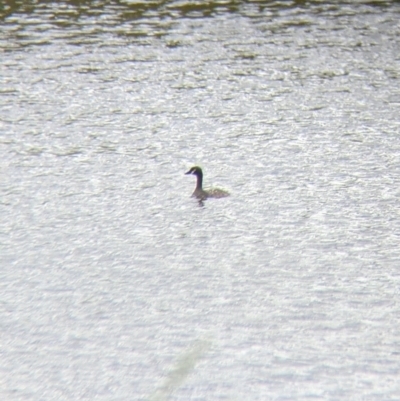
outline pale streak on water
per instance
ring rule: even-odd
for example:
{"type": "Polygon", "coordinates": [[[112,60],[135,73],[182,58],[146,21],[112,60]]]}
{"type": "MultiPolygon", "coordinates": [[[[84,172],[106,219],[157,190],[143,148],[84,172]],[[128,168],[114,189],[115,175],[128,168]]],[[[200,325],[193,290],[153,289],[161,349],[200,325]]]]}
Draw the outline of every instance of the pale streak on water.
{"type": "Polygon", "coordinates": [[[395,2],[352,2],[330,5],[317,2],[196,2],[145,2],[81,3],[67,1],[29,5],[8,2],[1,12],[0,163],[1,328],[0,398],[6,400],[145,400],[152,399],[190,400],[400,400],[400,246],[399,169],[400,42],[400,4],[395,2]],[[183,173],[194,163],[204,167],[206,183],[219,185],[231,191],[231,198],[207,201],[202,209],[189,197],[195,182],[183,173]],[[198,344],[207,344],[211,347],[197,353],[198,344]]]}

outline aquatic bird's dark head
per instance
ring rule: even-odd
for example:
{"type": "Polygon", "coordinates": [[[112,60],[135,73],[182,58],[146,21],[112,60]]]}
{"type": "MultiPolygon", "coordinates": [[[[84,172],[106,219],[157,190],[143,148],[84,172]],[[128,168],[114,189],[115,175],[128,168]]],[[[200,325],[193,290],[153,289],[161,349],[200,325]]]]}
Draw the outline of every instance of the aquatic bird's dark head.
{"type": "Polygon", "coordinates": [[[188,171],[184,174],[192,174],[198,176],[202,176],[202,169],[200,167],[196,166],[193,167],[188,171]]]}

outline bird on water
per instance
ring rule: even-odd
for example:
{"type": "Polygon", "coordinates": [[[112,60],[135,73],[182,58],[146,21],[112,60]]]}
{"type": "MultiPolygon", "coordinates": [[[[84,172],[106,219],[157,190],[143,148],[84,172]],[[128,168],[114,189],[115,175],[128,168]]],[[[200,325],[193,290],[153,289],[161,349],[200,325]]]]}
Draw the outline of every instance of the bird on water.
{"type": "Polygon", "coordinates": [[[208,198],[221,198],[229,196],[229,193],[221,189],[213,188],[205,190],[202,188],[203,178],[203,173],[201,167],[195,166],[185,173],[186,175],[190,174],[195,175],[197,180],[196,183],[196,187],[192,195],[194,197],[200,200],[204,200],[208,198]]]}

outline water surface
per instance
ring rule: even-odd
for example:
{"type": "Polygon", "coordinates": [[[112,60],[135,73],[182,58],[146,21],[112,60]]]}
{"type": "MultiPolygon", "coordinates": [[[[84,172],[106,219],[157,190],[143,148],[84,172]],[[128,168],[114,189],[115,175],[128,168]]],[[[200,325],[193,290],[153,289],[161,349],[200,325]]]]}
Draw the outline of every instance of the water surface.
{"type": "Polygon", "coordinates": [[[294,2],[238,1],[190,2],[137,1],[28,3],[8,1],[1,9],[0,160],[1,333],[0,398],[10,400],[145,400],[149,399],[198,400],[400,400],[399,273],[400,208],[399,203],[400,6],[398,2],[294,2]],[[229,198],[206,201],[202,208],[190,196],[195,182],[183,173],[195,163],[203,167],[206,185],[220,186],[232,192],[229,198]]]}

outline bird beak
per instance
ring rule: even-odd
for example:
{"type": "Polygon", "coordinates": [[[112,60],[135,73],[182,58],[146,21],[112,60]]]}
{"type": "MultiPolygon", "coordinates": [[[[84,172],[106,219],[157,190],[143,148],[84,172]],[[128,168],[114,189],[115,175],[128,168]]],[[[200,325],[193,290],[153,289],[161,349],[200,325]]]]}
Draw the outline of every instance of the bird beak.
{"type": "Polygon", "coordinates": [[[184,174],[186,175],[191,174],[191,173],[190,169],[189,171],[184,174]]]}

